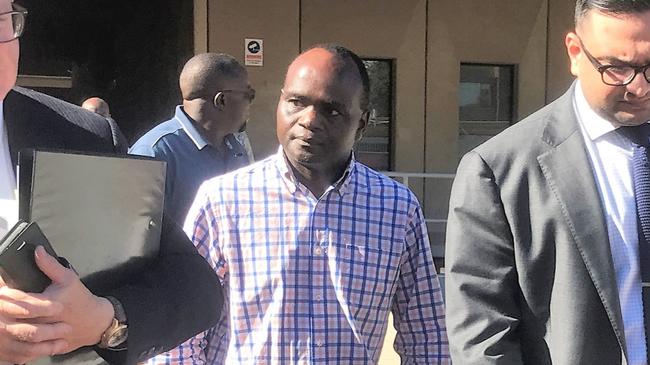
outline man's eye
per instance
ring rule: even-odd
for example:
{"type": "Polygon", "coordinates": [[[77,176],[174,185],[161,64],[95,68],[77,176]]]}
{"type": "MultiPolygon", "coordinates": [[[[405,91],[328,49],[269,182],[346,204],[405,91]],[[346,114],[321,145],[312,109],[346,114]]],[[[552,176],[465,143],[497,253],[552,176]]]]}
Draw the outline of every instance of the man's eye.
{"type": "Polygon", "coordinates": [[[632,73],[634,73],[634,69],[627,67],[623,66],[619,67],[617,66],[613,66],[608,68],[606,72],[616,76],[626,77],[630,75],[632,73]]]}
{"type": "Polygon", "coordinates": [[[304,106],[303,102],[299,99],[288,99],[287,101],[290,105],[291,107],[296,108],[302,107],[304,106]]]}
{"type": "Polygon", "coordinates": [[[329,111],[329,115],[332,116],[339,116],[343,113],[340,113],[338,110],[334,109],[332,109],[329,111]]]}

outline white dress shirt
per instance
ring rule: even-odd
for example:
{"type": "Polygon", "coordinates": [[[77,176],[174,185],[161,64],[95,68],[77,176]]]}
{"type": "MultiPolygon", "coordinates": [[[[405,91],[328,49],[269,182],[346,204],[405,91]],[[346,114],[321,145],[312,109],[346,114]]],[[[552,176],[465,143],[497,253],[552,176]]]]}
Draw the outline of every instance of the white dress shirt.
{"type": "Polygon", "coordinates": [[[9,150],[8,139],[4,121],[3,103],[0,99],[0,238],[14,225],[17,219],[18,211],[16,192],[16,179],[11,160],[9,150]]]}
{"type": "Polygon", "coordinates": [[[592,165],[604,210],[609,240],[615,272],[624,327],[624,331],[627,348],[629,365],[647,365],[647,360],[643,308],[639,262],[639,252],[636,208],[632,175],[633,143],[614,131],[615,127],[608,121],[596,113],[586,101],[580,83],[575,87],[574,106],[592,165]]]}

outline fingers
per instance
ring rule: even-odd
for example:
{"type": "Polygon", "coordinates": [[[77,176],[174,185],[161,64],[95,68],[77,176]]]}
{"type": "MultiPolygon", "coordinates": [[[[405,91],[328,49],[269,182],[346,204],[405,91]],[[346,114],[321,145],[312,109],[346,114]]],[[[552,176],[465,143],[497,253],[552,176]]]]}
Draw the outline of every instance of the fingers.
{"type": "Polygon", "coordinates": [[[73,272],[60,264],[55,258],[48,254],[42,246],[38,246],[35,251],[35,259],[36,263],[40,270],[44,273],[51,279],[53,283],[57,283],[60,284],[65,283],[72,279],[73,276],[77,276],[73,272]]]}
{"type": "Polygon", "coordinates": [[[43,295],[27,293],[7,287],[2,287],[0,290],[0,316],[5,318],[22,319],[31,319],[45,317],[57,317],[63,310],[63,305],[58,302],[54,302],[43,298],[43,295]]]}
{"type": "Polygon", "coordinates": [[[61,322],[49,324],[38,324],[17,322],[5,325],[4,330],[5,332],[17,340],[22,342],[35,343],[54,340],[63,338],[69,334],[71,330],[70,326],[68,324],[61,322]]]}
{"type": "Polygon", "coordinates": [[[32,343],[17,341],[3,341],[0,344],[0,360],[2,360],[17,364],[23,364],[42,357],[49,356],[66,352],[68,346],[66,341],[62,340],[53,340],[36,343],[32,343]]]}

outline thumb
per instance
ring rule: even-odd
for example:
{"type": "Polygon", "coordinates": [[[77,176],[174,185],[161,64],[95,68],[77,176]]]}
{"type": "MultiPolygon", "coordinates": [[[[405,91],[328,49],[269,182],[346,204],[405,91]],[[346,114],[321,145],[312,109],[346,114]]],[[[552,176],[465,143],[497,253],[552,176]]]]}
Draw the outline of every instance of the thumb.
{"type": "MultiPolygon", "coordinates": [[[[0,288],[6,286],[6,283],[3,277],[3,276],[7,276],[6,275],[3,269],[0,266],[0,288]]],[[[0,365],[2,365],[2,362],[0,362],[0,365]]]]}
{"type": "Polygon", "coordinates": [[[70,274],[68,269],[63,266],[53,257],[41,246],[38,246],[35,251],[35,260],[37,265],[41,271],[51,279],[53,283],[64,283],[70,274]]]}

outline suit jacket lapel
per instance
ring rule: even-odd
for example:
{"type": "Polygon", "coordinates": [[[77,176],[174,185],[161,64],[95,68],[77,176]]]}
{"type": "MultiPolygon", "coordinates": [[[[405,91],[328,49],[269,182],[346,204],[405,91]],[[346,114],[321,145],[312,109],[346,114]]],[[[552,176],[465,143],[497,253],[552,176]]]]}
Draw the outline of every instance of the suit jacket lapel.
{"type": "Polygon", "coordinates": [[[543,134],[542,139],[551,146],[550,150],[537,157],[548,184],[561,205],[564,217],[570,227],[572,236],[607,313],[616,336],[623,351],[627,357],[622,317],[613,263],[602,205],[589,158],[573,107],[573,96],[574,85],[556,104],[557,108],[550,117],[543,134]]]}

